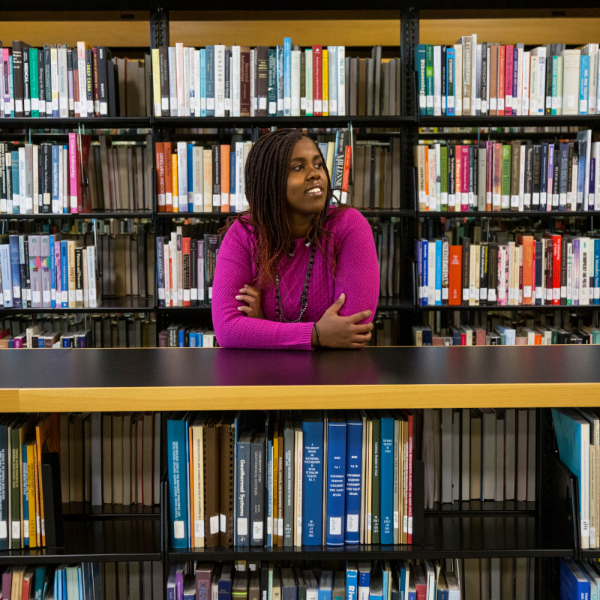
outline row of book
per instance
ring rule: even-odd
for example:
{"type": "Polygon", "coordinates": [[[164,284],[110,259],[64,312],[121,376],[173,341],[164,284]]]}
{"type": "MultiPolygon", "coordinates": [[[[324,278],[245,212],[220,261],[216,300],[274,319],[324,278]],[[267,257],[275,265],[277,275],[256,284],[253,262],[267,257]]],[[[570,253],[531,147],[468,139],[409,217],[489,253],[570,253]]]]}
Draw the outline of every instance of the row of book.
{"type": "Polygon", "coordinates": [[[0,47],[0,79],[2,86],[0,101],[0,117],[53,117],[57,118],[80,117],[141,117],[150,115],[150,105],[151,63],[149,54],[143,59],[112,58],[110,50],[103,46],[93,47],[84,42],[77,42],[76,49],[63,44],[53,45],[45,44],[43,48],[35,48],[22,41],[13,41],[10,47],[0,47]]]}
{"type": "Polygon", "coordinates": [[[25,598],[35,598],[35,600],[102,600],[110,598],[119,598],[119,600],[161,600],[163,596],[164,582],[161,562],[146,562],[60,564],[55,566],[50,565],[5,567],[0,572],[2,584],[1,600],[21,600],[25,598]]]}
{"type": "Polygon", "coordinates": [[[490,318],[490,324],[485,327],[473,326],[466,324],[435,328],[430,325],[416,325],[412,327],[413,345],[418,346],[525,345],[582,344],[600,344],[600,328],[581,324],[565,327],[546,325],[538,325],[532,320],[525,326],[514,326],[511,319],[501,315],[496,315],[490,318]]]}
{"type": "Polygon", "coordinates": [[[380,268],[380,297],[397,297],[400,293],[400,273],[401,247],[402,229],[398,219],[394,217],[388,220],[381,220],[376,224],[372,224],[378,260],[380,268]]]}
{"type": "Polygon", "coordinates": [[[16,314],[0,319],[0,348],[16,349],[23,348],[125,348],[156,347],[157,339],[156,320],[152,317],[118,314],[91,315],[87,319],[77,314],[60,315],[56,314],[46,315],[42,313],[35,316],[16,314]]]}
{"type": "Polygon", "coordinates": [[[412,543],[412,473],[414,440],[420,438],[422,411],[311,411],[301,413],[283,412],[261,413],[197,413],[175,414],[167,421],[170,537],[172,547],[241,546],[292,547],[322,545],[412,543]]]}
{"type": "MultiPolygon", "coordinates": [[[[205,562],[179,563],[171,566],[167,582],[167,600],[200,600],[210,595],[227,600],[238,598],[242,600],[356,600],[415,600],[420,597],[435,600],[500,600],[535,600],[535,559],[519,558],[476,559],[413,560],[390,560],[366,562],[346,561],[346,565],[322,563],[286,566],[264,561],[260,563],[238,561],[234,564],[205,562]]],[[[574,600],[574,596],[563,597],[562,600],[574,600]]]]}
{"type": "Polygon", "coordinates": [[[152,161],[151,138],[147,140],[147,146],[126,142],[112,143],[111,138],[101,134],[98,142],[92,143],[91,135],[68,133],[68,144],[54,144],[46,141],[40,145],[14,142],[0,142],[0,214],[62,214],[91,213],[95,211],[150,211],[152,206],[152,161]]]}
{"type": "Polygon", "coordinates": [[[600,238],[595,237],[536,231],[517,234],[516,239],[505,244],[494,242],[471,243],[469,237],[463,237],[458,245],[450,245],[448,237],[430,241],[422,239],[415,240],[415,266],[417,273],[417,295],[420,306],[505,306],[535,305],[576,306],[600,305],[600,238]]]}
{"type": "Polygon", "coordinates": [[[579,506],[581,549],[598,548],[600,541],[599,537],[600,533],[600,494],[598,488],[598,474],[600,470],[600,412],[597,408],[562,408],[552,409],[552,417],[557,443],[560,460],[567,466],[578,479],[579,506]]]}
{"type": "Polygon", "coordinates": [[[473,116],[484,115],[517,116],[597,115],[600,100],[598,43],[592,43],[568,50],[564,44],[549,44],[526,51],[524,44],[505,45],[494,43],[478,42],[477,34],[462,37],[454,46],[418,44],[415,54],[415,69],[418,81],[419,111],[421,115],[473,116]]]}
{"type": "Polygon", "coordinates": [[[0,538],[0,549],[46,546],[44,500],[41,472],[42,453],[47,451],[59,453],[61,498],[63,502],[87,502],[97,506],[109,504],[154,506],[160,502],[160,483],[161,413],[117,413],[113,415],[100,413],[53,413],[41,415],[5,415],[0,424],[0,467],[2,488],[8,492],[0,498],[0,520],[11,524],[0,538]]]}
{"type": "Polygon", "coordinates": [[[171,324],[165,329],[160,331],[158,335],[158,347],[175,347],[192,348],[217,347],[217,344],[214,330],[207,328],[195,328],[189,327],[179,324],[171,324]]]}
{"type": "Polygon", "coordinates": [[[600,211],[600,142],[593,142],[591,129],[577,133],[577,141],[562,141],[556,144],[543,142],[539,144],[517,141],[506,143],[491,141],[474,144],[446,145],[437,143],[429,146],[419,145],[414,147],[414,159],[417,170],[417,186],[419,211],[454,211],[458,212],[481,211],[600,211]]]}
{"type": "Polygon", "coordinates": [[[475,500],[482,501],[523,501],[534,502],[536,498],[536,409],[424,409],[423,414],[423,458],[425,469],[425,485],[424,490],[425,508],[433,509],[435,503],[449,503],[475,500]]]}
{"type": "Polygon", "coordinates": [[[78,236],[62,235],[0,235],[0,307],[9,308],[97,308],[98,302],[97,275],[98,271],[96,245],[84,245],[85,241],[78,236]]]}
{"type": "Polygon", "coordinates": [[[178,43],[173,47],[162,47],[152,50],[154,109],[154,116],[230,117],[382,115],[400,115],[401,62],[396,58],[383,62],[381,46],[373,47],[371,58],[363,59],[346,57],[346,47],[313,45],[303,51],[288,38],[284,38],[284,43],[275,48],[240,46],[211,45],[198,49],[178,43]]]}

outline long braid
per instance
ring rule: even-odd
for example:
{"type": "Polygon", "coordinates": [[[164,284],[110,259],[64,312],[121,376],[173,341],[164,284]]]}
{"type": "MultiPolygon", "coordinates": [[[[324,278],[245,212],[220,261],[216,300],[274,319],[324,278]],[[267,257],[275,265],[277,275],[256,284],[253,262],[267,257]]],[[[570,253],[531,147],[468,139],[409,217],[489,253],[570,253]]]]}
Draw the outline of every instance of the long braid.
{"type": "MultiPolygon", "coordinates": [[[[301,138],[309,136],[296,129],[280,129],[260,138],[253,146],[248,156],[245,168],[245,191],[249,206],[249,210],[229,219],[224,229],[225,232],[236,219],[247,229],[251,228],[257,235],[256,269],[259,286],[269,285],[275,278],[277,257],[292,251],[293,245],[286,209],[288,170],[294,146],[301,138]]],[[[334,275],[339,252],[334,248],[333,254],[328,253],[325,246],[325,240],[331,238],[331,232],[325,230],[325,224],[340,208],[329,215],[329,203],[332,197],[331,180],[319,147],[315,144],[323,160],[323,166],[327,179],[326,201],[323,210],[315,216],[308,236],[327,260],[334,275]]]]}

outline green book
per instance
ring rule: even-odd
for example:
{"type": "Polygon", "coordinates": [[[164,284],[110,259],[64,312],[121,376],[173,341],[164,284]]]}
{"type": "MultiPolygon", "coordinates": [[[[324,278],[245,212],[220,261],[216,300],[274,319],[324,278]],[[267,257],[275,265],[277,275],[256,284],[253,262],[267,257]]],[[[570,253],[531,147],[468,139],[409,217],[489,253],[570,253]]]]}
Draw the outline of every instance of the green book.
{"type": "Polygon", "coordinates": [[[427,44],[426,47],[426,88],[427,116],[433,116],[434,79],[433,66],[433,45],[427,44]]]}
{"type": "Polygon", "coordinates": [[[501,193],[501,210],[510,210],[511,172],[511,145],[503,145],[502,148],[501,193]]]}
{"type": "Polygon", "coordinates": [[[439,147],[440,155],[440,189],[441,209],[442,213],[448,210],[448,147],[444,145],[439,147]]]}
{"type": "Polygon", "coordinates": [[[551,111],[551,115],[557,115],[558,103],[558,56],[551,56],[552,64],[552,84],[551,88],[552,90],[551,111]]]}
{"type": "Polygon", "coordinates": [[[380,468],[381,448],[380,425],[380,420],[378,416],[374,416],[372,424],[372,438],[371,442],[372,446],[373,463],[372,484],[372,505],[371,509],[372,515],[372,535],[371,544],[380,544],[381,540],[380,515],[380,468]]]}
{"type": "Polygon", "coordinates": [[[426,80],[426,44],[419,44],[415,51],[415,70],[417,74],[419,102],[419,114],[425,116],[427,113],[427,103],[426,80]]]}
{"type": "Polygon", "coordinates": [[[35,118],[39,118],[39,82],[38,59],[38,48],[29,48],[29,63],[30,85],[31,112],[31,116],[35,118]]]}

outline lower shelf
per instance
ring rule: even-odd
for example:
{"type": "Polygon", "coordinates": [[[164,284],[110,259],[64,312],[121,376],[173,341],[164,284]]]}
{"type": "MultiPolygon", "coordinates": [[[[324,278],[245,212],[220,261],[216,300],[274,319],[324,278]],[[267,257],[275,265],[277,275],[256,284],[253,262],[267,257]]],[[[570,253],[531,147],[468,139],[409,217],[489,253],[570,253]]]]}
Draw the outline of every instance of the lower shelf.
{"type": "Polygon", "coordinates": [[[421,546],[407,545],[363,545],[336,547],[313,546],[273,548],[255,547],[172,549],[167,553],[171,563],[189,560],[209,560],[222,561],[245,560],[290,560],[294,559],[313,560],[339,559],[348,560],[385,560],[401,558],[430,559],[460,558],[547,557],[574,557],[575,551],[560,534],[553,529],[550,522],[531,516],[506,517],[494,516],[460,517],[427,515],[425,519],[425,544],[421,546]]]}
{"type": "Polygon", "coordinates": [[[64,522],[65,544],[64,548],[43,548],[14,550],[0,552],[0,565],[37,564],[80,562],[155,561],[161,561],[160,519],[120,519],[112,520],[106,519],[91,521],[68,521],[64,522]]]}

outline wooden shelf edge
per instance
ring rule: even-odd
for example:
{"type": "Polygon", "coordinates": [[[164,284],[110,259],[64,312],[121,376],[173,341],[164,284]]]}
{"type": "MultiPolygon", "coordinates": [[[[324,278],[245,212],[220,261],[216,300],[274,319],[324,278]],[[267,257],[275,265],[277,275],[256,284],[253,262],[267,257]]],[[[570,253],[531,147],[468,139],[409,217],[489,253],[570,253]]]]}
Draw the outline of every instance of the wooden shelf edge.
{"type": "Polygon", "coordinates": [[[0,401],[5,412],[38,412],[123,411],[206,410],[218,405],[221,410],[304,409],[412,408],[551,407],[580,406],[597,406],[600,395],[600,383],[540,383],[536,384],[375,385],[278,386],[199,386],[88,388],[49,388],[9,390],[0,391],[0,401]],[[6,403],[3,396],[4,392],[8,394],[6,403]]]}
{"type": "Polygon", "coordinates": [[[0,406],[2,407],[2,411],[7,412],[19,412],[19,389],[0,389],[0,406]]]}

